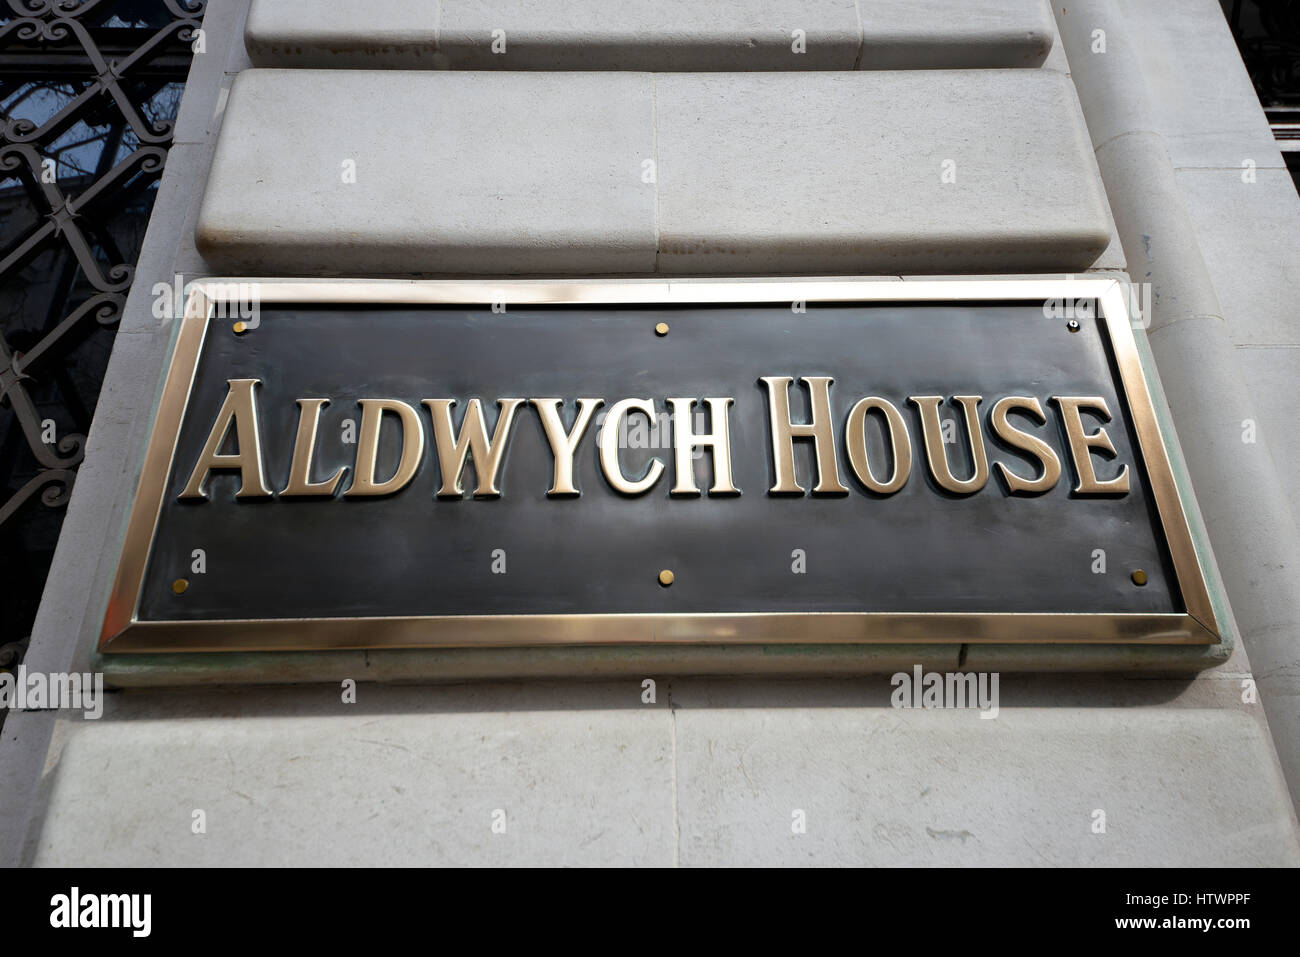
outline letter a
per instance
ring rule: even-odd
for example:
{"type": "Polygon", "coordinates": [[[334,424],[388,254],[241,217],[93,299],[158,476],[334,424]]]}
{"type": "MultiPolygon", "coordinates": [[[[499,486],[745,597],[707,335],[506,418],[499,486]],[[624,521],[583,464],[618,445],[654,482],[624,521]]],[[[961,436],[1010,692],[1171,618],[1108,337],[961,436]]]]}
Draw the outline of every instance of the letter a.
{"type": "Polygon", "coordinates": [[[253,388],[261,382],[257,379],[228,379],[228,391],[191,478],[179,498],[183,500],[206,499],[207,494],[203,487],[212,469],[238,469],[241,474],[241,486],[235,498],[268,497],[272,494],[265,481],[253,388]],[[219,453],[233,424],[238,451],[232,454],[219,453]]]}

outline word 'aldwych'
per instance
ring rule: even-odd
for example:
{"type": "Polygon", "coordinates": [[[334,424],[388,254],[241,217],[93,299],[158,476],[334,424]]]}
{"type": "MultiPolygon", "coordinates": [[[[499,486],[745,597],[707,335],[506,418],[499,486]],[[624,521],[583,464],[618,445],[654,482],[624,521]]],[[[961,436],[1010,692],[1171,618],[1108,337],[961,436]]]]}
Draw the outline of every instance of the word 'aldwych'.
{"type": "MultiPolygon", "coordinates": [[[[574,462],[578,447],[603,399],[581,397],[572,428],[563,426],[561,398],[499,398],[496,427],[489,437],[480,399],[469,400],[459,431],[454,427],[452,398],[424,399],[441,475],[438,497],[463,497],[462,476],[468,459],[472,458],[476,478],[475,497],[499,497],[498,475],[517,412],[526,405],[536,412],[554,458],[550,496],[575,496],[574,462]]],[[[810,421],[792,423],[789,400],[791,376],[765,376],[774,478],[769,494],[804,494],[795,471],[794,441],[812,442],[817,473],[813,493],[848,495],[840,467],[830,401],[831,376],[800,377],[809,397],[810,421]]],[[[389,495],[408,486],[424,457],[426,437],[421,412],[409,402],[386,398],[359,398],[362,411],[352,483],[342,494],[350,498],[389,495]],[[386,417],[401,433],[401,458],[392,477],[376,478],[380,432],[386,417]]],[[[266,483],[254,390],[260,379],[228,379],[228,391],[180,500],[206,500],[205,484],[212,470],[238,470],[242,482],[235,499],[266,498],[275,494],[266,483]],[[236,453],[221,453],[233,430],[236,453]]],[[[888,496],[905,487],[912,470],[913,451],[907,423],[898,407],[883,397],[862,397],[849,411],[843,431],[848,460],[855,477],[871,492],[888,496]],[[884,479],[868,460],[867,418],[874,413],[881,420],[893,465],[884,479]]],[[[709,495],[740,495],[733,479],[728,414],[735,401],[730,397],[666,399],[673,416],[674,481],[672,495],[699,496],[693,460],[696,449],[707,449],[712,455],[713,479],[709,495]],[[697,434],[691,424],[691,411],[698,400],[709,408],[711,431],[697,434]]],[[[962,409],[973,466],[969,477],[954,476],[945,445],[940,411],[943,396],[917,395],[906,398],[920,417],[921,445],[931,477],[946,492],[963,496],[982,490],[990,478],[990,463],[979,414],[980,395],[954,395],[951,401],[962,409]]],[[[1078,495],[1125,495],[1130,487],[1128,464],[1121,464],[1113,478],[1098,478],[1093,454],[1114,460],[1117,451],[1103,427],[1089,432],[1081,420],[1084,411],[1106,423],[1112,417],[1104,397],[1054,395],[1047,400],[1060,419],[1077,482],[1071,490],[1078,495]]],[[[988,415],[986,425],[999,440],[1038,464],[1035,475],[1025,475],[1001,462],[993,462],[1008,494],[1040,495],[1054,488],[1062,475],[1061,457],[1046,440],[1011,423],[1012,412],[1045,426],[1048,414],[1037,397],[1018,395],[997,399],[988,415]]],[[[626,398],[609,405],[597,439],[602,474],[612,488],[623,495],[640,495],[655,487],[667,467],[655,457],[641,478],[628,478],[620,461],[619,428],[628,415],[657,416],[652,399],[626,398]]],[[[318,424],[328,398],[298,398],[299,416],[288,480],[278,497],[334,497],[348,467],[319,482],[311,478],[318,424]]]]}

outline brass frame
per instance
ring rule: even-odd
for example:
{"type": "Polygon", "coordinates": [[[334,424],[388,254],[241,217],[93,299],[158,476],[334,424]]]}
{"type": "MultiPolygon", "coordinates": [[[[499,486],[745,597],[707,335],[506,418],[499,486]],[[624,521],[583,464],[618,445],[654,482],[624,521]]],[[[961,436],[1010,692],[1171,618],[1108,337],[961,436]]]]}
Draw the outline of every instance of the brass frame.
{"type": "Polygon", "coordinates": [[[1204,568],[1191,533],[1185,503],[1176,482],[1131,325],[1132,319],[1122,285],[1116,279],[944,280],[806,279],[678,279],[444,281],[211,279],[193,286],[178,332],[148,444],[98,648],[105,653],[668,644],[1095,643],[1209,645],[1221,640],[1204,568]],[[227,300],[236,283],[251,289],[260,303],[411,304],[668,304],[821,301],[902,302],[1096,300],[1106,328],[1187,613],[1166,614],[1087,614],[820,613],[529,615],[179,621],[141,621],[137,618],[144,576],[182,422],[206,334],[217,303],[227,300]]]}

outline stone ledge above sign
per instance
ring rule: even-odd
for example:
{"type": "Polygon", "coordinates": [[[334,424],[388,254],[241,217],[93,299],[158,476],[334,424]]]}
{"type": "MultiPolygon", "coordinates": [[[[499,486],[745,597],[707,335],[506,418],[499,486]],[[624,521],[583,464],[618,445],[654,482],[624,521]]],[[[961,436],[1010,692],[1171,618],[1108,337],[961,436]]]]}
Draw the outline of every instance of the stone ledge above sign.
{"type": "Polygon", "coordinates": [[[806,74],[476,73],[406,71],[250,70],[235,78],[196,230],[197,247],[214,270],[249,275],[736,274],[842,271],[869,274],[1069,272],[1089,269],[1108,246],[1112,225],[1070,80],[1051,70],[916,71],[806,74]]]}
{"type": "Polygon", "coordinates": [[[253,0],[244,40],[254,65],[271,67],[499,70],[635,70],[658,71],[769,70],[777,71],[1040,67],[1053,45],[1054,25],[1045,0],[735,0],[663,0],[650,4],[616,0],[582,0],[560,4],[520,0],[373,0],[363,5],[337,4],[326,7],[317,0],[253,0]]]}

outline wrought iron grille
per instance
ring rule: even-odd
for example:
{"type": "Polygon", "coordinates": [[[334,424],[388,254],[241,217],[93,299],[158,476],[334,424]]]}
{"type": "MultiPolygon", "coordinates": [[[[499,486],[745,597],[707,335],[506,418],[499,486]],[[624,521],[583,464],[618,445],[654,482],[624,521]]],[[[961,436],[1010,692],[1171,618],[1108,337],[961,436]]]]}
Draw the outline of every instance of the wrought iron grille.
{"type": "Polygon", "coordinates": [[[85,442],[172,136],[173,126],[207,0],[5,0],[0,9],[0,483],[0,668],[16,665],[29,637],[85,442]]]}

